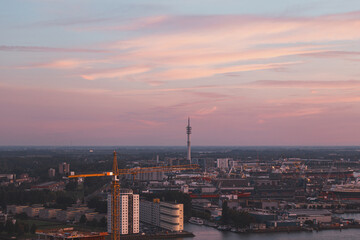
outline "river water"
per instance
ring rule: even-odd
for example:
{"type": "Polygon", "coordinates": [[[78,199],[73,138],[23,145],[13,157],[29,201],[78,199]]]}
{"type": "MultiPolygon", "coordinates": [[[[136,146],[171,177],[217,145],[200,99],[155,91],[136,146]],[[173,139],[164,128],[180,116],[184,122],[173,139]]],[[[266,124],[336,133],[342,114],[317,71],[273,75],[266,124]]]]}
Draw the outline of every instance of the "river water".
{"type": "MultiPolygon", "coordinates": [[[[320,240],[351,240],[360,239],[360,229],[348,229],[340,231],[341,230],[325,230],[317,232],[316,231],[310,232],[304,232],[282,233],[262,233],[258,234],[254,233],[248,234],[241,234],[229,232],[225,232],[209,227],[205,226],[201,226],[187,223],[184,227],[186,231],[193,232],[195,236],[194,238],[187,238],[183,240],[266,240],[320,240]]],[[[360,214],[343,214],[339,216],[346,218],[351,218],[360,219],[360,214]]]]}

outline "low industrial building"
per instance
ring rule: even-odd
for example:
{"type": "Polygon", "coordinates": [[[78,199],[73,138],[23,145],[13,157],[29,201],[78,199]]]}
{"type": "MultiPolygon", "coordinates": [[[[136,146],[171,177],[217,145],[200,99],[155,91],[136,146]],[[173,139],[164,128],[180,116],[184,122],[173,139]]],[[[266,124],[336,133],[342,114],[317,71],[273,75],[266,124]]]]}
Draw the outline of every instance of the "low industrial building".
{"type": "Polygon", "coordinates": [[[44,219],[49,219],[56,218],[57,211],[58,212],[63,210],[59,209],[48,209],[44,208],[46,209],[41,209],[39,212],[39,218],[44,219]]]}
{"type": "Polygon", "coordinates": [[[270,211],[262,210],[258,210],[256,211],[251,211],[249,212],[250,216],[254,217],[256,221],[256,222],[265,223],[265,222],[277,220],[277,214],[270,211]]]}
{"type": "Polygon", "coordinates": [[[288,212],[289,214],[288,213],[289,218],[291,217],[295,218],[300,221],[301,225],[302,224],[306,221],[311,221],[315,224],[320,223],[330,223],[332,218],[332,214],[330,211],[326,210],[319,210],[301,209],[296,209],[288,212]]]}
{"type": "Polygon", "coordinates": [[[300,222],[301,221],[288,219],[286,220],[268,221],[267,224],[268,227],[273,228],[299,228],[300,226],[300,222]]]}
{"type": "Polygon", "coordinates": [[[31,217],[35,217],[39,216],[39,211],[45,208],[43,207],[30,206],[30,207],[25,208],[24,211],[27,215],[27,216],[31,217]]]}
{"type": "Polygon", "coordinates": [[[29,206],[22,206],[12,205],[8,205],[7,207],[7,211],[8,215],[10,213],[16,215],[14,214],[19,214],[24,212],[24,209],[28,207],[29,206]]]}
{"type": "Polygon", "coordinates": [[[56,213],[56,220],[63,222],[70,221],[70,220],[74,220],[76,214],[80,212],[81,211],[73,211],[65,210],[61,210],[56,213]]]}

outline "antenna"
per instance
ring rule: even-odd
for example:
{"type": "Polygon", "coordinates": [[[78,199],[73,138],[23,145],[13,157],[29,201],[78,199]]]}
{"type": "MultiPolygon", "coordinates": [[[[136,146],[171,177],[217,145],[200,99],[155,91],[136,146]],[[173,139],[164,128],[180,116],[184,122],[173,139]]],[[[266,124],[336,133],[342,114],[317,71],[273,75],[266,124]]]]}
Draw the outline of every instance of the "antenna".
{"type": "Polygon", "coordinates": [[[190,163],[191,165],[191,145],[190,138],[192,127],[191,129],[190,122],[190,117],[188,117],[188,124],[186,128],[187,138],[187,159],[190,163]]]}

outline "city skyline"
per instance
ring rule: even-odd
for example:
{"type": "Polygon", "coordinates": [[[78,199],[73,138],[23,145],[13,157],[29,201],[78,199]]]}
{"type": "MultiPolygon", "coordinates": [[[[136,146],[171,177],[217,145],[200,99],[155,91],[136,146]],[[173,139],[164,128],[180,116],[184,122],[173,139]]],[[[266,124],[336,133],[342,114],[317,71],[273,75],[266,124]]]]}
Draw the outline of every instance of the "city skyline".
{"type": "Polygon", "coordinates": [[[0,112],[0,145],[165,145],[186,145],[186,126],[190,115],[192,128],[191,143],[196,146],[215,145],[269,146],[317,145],[359,145],[360,125],[360,31],[360,2],[351,0],[347,1],[282,1],[216,1],[209,0],[173,2],[161,1],[84,1],[6,0],[0,12],[0,27],[2,34],[0,41],[0,112]]]}

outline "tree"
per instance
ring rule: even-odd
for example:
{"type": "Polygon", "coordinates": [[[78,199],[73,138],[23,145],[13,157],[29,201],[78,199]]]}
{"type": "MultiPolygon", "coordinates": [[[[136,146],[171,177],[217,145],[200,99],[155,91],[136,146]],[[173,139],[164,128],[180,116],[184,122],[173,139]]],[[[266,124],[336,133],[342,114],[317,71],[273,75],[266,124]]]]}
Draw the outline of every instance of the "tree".
{"type": "Polygon", "coordinates": [[[24,220],[28,219],[28,217],[26,213],[24,211],[23,213],[17,214],[16,214],[15,218],[18,219],[24,220]]]}
{"type": "Polygon", "coordinates": [[[100,219],[99,226],[102,227],[106,227],[107,225],[107,221],[105,217],[103,217],[100,219]]]}
{"type": "Polygon", "coordinates": [[[94,218],[93,220],[87,222],[88,225],[92,227],[97,227],[98,226],[98,222],[97,219],[94,218]]]}
{"type": "Polygon", "coordinates": [[[313,221],[309,220],[307,220],[304,222],[306,225],[313,226],[314,225],[313,221]]]}
{"type": "Polygon", "coordinates": [[[65,187],[66,190],[69,191],[75,191],[77,189],[78,185],[77,180],[73,180],[69,182],[65,187]]]}
{"type": "Polygon", "coordinates": [[[229,222],[229,210],[228,206],[227,201],[224,201],[222,205],[222,215],[221,219],[223,224],[228,224],[229,222]]]}
{"type": "Polygon", "coordinates": [[[87,222],[87,219],[85,215],[82,215],[80,218],[79,223],[84,224],[87,222]]]}
{"type": "Polygon", "coordinates": [[[107,202],[102,200],[98,197],[95,197],[91,199],[88,203],[88,207],[91,208],[95,208],[96,211],[102,213],[107,213],[107,202]]]}
{"type": "Polygon", "coordinates": [[[30,233],[35,234],[37,228],[38,227],[34,224],[33,223],[30,229],[30,233]]]}
{"type": "Polygon", "coordinates": [[[242,211],[230,210],[230,213],[229,213],[231,221],[233,222],[235,226],[240,227],[245,227],[250,225],[250,223],[255,222],[255,220],[248,212],[242,211]]]}
{"type": "Polygon", "coordinates": [[[5,228],[4,224],[0,223],[0,233],[2,233],[5,229],[5,228]]]}
{"type": "Polygon", "coordinates": [[[25,223],[24,224],[24,232],[27,233],[28,233],[30,229],[29,228],[29,224],[25,223]]]}
{"type": "Polygon", "coordinates": [[[14,230],[14,225],[12,221],[11,220],[7,220],[5,226],[5,230],[8,234],[12,234],[13,233],[15,229],[14,230]]]}

